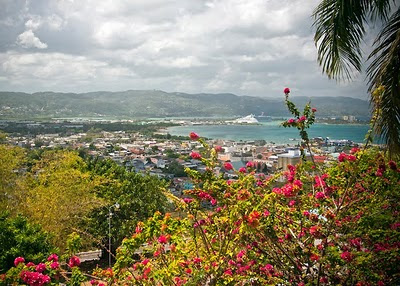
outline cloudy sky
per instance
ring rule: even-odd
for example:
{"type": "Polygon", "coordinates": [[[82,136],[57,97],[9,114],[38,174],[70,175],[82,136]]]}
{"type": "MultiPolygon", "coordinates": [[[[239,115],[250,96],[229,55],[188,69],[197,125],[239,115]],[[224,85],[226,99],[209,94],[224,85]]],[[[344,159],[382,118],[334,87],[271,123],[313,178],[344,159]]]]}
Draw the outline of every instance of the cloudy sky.
{"type": "Polygon", "coordinates": [[[323,76],[316,60],[316,49],[314,45],[311,13],[319,0],[74,0],[0,0],[0,90],[29,92],[44,91],[83,92],[100,90],[117,91],[132,89],[156,89],[194,93],[206,92],[215,93],[231,92],[239,95],[266,96],[270,97],[280,95],[285,86],[291,87],[293,95],[324,96],[346,96],[367,98],[364,75],[360,75],[354,82],[337,84],[323,76]]]}

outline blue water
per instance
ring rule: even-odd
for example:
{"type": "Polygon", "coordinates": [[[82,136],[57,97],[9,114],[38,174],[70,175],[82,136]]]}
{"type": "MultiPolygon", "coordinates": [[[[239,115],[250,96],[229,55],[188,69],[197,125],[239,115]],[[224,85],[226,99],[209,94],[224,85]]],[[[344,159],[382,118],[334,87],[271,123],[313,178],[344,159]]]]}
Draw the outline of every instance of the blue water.
{"type": "MultiPolygon", "coordinates": [[[[281,121],[272,121],[270,122],[261,122],[261,125],[207,125],[185,126],[168,127],[168,132],[172,135],[187,136],[193,131],[199,134],[200,136],[215,139],[228,139],[237,141],[256,140],[264,139],[268,142],[274,142],[279,144],[286,143],[290,143],[294,144],[299,141],[288,140],[292,138],[300,139],[298,129],[292,128],[285,128],[280,125],[281,121]]],[[[317,137],[328,137],[331,139],[347,139],[358,143],[362,143],[369,128],[369,125],[360,125],[356,124],[352,125],[322,124],[315,123],[308,131],[310,138],[317,137]]]]}

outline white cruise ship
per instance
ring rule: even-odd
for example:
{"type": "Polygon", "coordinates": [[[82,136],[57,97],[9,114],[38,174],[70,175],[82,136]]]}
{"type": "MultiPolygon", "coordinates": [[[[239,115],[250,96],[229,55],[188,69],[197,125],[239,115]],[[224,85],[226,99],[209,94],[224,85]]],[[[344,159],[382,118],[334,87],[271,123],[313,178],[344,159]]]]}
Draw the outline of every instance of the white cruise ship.
{"type": "Polygon", "coordinates": [[[239,118],[233,121],[234,123],[245,124],[256,124],[260,122],[255,118],[256,117],[252,114],[249,115],[241,118],[239,118]]]}

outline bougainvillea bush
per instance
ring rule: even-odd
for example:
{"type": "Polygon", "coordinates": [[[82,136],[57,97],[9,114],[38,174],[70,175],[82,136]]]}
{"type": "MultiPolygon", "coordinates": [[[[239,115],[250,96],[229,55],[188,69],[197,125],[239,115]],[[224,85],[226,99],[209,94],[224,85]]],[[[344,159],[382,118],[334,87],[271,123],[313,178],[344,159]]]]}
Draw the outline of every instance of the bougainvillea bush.
{"type": "MultiPolygon", "coordinates": [[[[96,269],[93,275],[98,277],[90,282],[94,285],[311,285],[400,285],[400,215],[399,211],[400,189],[400,170],[396,162],[387,160],[381,151],[374,149],[361,150],[355,147],[349,154],[343,153],[328,165],[318,165],[305,161],[296,166],[289,166],[287,171],[267,177],[256,173],[251,162],[239,170],[233,170],[232,164],[219,162],[216,157],[221,148],[210,146],[196,134],[192,133],[190,137],[203,145],[205,151],[191,154],[208,166],[203,173],[192,170],[186,170],[194,184],[194,189],[185,191],[184,198],[168,197],[176,203],[179,216],[155,214],[151,219],[138,224],[131,237],[127,237],[117,251],[117,261],[112,269],[96,269]],[[234,180],[227,179],[226,174],[228,170],[236,173],[238,178],[234,180]]],[[[297,114],[290,125],[301,124],[300,131],[312,120],[316,111],[308,108],[305,114],[297,114]]],[[[14,276],[18,283],[23,283],[25,266],[17,265],[18,276],[14,276]]]]}

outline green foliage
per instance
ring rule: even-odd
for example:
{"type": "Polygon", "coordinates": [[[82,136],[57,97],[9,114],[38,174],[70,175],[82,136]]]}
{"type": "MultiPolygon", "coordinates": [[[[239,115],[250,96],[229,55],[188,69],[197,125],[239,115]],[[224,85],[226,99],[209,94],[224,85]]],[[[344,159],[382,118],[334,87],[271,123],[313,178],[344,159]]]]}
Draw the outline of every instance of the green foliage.
{"type": "Polygon", "coordinates": [[[399,69],[400,59],[400,7],[398,1],[383,0],[349,1],[345,0],[323,0],[316,8],[313,15],[315,19],[314,24],[316,30],[314,39],[318,47],[318,61],[329,78],[344,79],[350,79],[354,77],[355,71],[362,72],[362,52],[360,45],[363,41],[365,30],[365,26],[372,22],[382,23],[381,31],[372,46],[373,49],[367,60],[372,60],[367,70],[370,85],[368,90],[373,93],[377,89],[382,87],[383,91],[379,100],[374,96],[370,97],[374,112],[379,111],[379,116],[375,121],[375,132],[383,138],[388,147],[391,156],[400,156],[400,88],[400,73],[399,69]]]}
{"type": "Polygon", "coordinates": [[[183,166],[176,161],[172,161],[163,171],[166,173],[172,174],[176,177],[185,177],[186,175],[185,171],[183,166]]]}
{"type": "Polygon", "coordinates": [[[96,196],[94,191],[96,186],[100,184],[100,179],[85,170],[85,162],[75,152],[65,151],[47,151],[42,154],[40,160],[34,163],[25,184],[26,195],[24,199],[24,207],[20,206],[20,210],[35,222],[41,223],[44,229],[54,234],[56,245],[63,249],[67,235],[73,231],[73,228],[78,227],[88,213],[93,209],[102,204],[102,200],[96,196]]]}
{"type": "Polygon", "coordinates": [[[15,213],[16,207],[21,201],[21,195],[20,183],[23,176],[23,169],[25,158],[25,152],[22,148],[0,144],[0,210],[7,210],[15,213]]]}
{"type": "Polygon", "coordinates": [[[149,217],[156,211],[165,212],[168,206],[168,203],[163,193],[166,187],[166,183],[153,176],[128,171],[111,160],[104,160],[97,158],[88,160],[87,170],[91,172],[93,176],[99,176],[102,183],[96,187],[96,195],[105,201],[106,205],[95,208],[87,217],[83,225],[89,233],[97,238],[105,241],[108,236],[108,225],[109,207],[117,203],[120,205],[119,209],[112,209],[112,228],[111,230],[112,238],[116,240],[115,245],[119,245],[123,238],[130,235],[136,223],[149,217]]]}
{"type": "Polygon", "coordinates": [[[43,231],[39,225],[28,222],[26,218],[19,216],[13,218],[4,212],[0,212],[0,273],[3,273],[13,266],[14,259],[17,257],[22,256],[27,260],[37,263],[43,260],[51,253],[56,252],[55,248],[51,243],[51,237],[47,232],[43,231]]]}
{"type": "Polygon", "coordinates": [[[80,236],[80,235],[75,232],[72,233],[67,236],[66,248],[66,252],[67,256],[72,256],[79,252],[82,246],[82,240],[80,236]]]}

